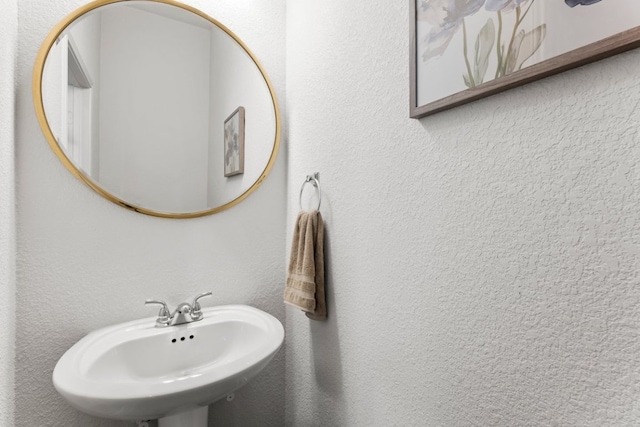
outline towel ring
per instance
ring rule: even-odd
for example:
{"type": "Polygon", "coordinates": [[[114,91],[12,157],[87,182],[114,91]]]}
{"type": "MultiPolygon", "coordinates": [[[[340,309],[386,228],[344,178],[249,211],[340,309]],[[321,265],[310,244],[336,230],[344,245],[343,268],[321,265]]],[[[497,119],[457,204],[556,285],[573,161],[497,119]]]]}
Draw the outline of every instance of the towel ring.
{"type": "Polygon", "coordinates": [[[319,180],[319,173],[317,172],[312,175],[307,175],[305,180],[302,185],[299,196],[299,202],[300,210],[303,210],[302,205],[302,196],[304,189],[305,185],[310,182],[312,183],[313,187],[317,189],[318,201],[318,205],[316,210],[320,210],[321,200],[321,190],[319,180]]]}

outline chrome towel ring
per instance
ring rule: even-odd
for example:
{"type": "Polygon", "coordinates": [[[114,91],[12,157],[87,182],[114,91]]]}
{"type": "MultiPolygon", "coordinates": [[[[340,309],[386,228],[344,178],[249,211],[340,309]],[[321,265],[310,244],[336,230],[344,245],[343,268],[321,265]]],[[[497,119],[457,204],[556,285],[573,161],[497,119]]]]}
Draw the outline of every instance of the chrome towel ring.
{"type": "Polygon", "coordinates": [[[313,186],[317,191],[318,201],[318,205],[316,210],[320,210],[321,200],[321,190],[319,180],[319,171],[311,175],[307,175],[305,180],[302,185],[299,196],[299,202],[300,210],[303,210],[302,205],[302,196],[304,188],[307,183],[311,182],[313,186]]]}

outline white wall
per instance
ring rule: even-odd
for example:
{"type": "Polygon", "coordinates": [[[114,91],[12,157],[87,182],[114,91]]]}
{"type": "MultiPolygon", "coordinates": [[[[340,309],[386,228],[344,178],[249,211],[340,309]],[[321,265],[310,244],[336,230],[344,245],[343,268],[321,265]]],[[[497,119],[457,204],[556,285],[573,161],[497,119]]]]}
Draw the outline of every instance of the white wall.
{"type": "Polygon", "coordinates": [[[113,7],[102,11],[101,32],[100,110],[100,185],[128,203],[161,212],[196,212],[207,209],[207,169],[209,102],[209,60],[210,44],[209,31],[200,27],[131,7],[113,7]],[[117,108],[123,104],[128,108],[117,108]]]}
{"type": "MultiPolygon", "coordinates": [[[[172,220],[141,215],[119,207],[91,191],[67,171],[49,148],[35,119],[31,90],[31,75],[36,54],[48,30],[84,1],[19,0],[19,55],[17,67],[17,148],[18,256],[17,306],[22,308],[17,325],[16,398],[16,425],[123,426],[132,424],[93,419],[71,408],[55,391],[51,383],[51,373],[57,360],[65,350],[90,330],[125,320],[155,315],[158,310],[143,306],[146,298],[163,298],[174,305],[204,290],[212,290],[215,297],[203,301],[204,305],[245,303],[257,306],[283,320],[282,288],[285,266],[285,219],[284,161],[281,157],[261,187],[240,205],[217,215],[189,220],[172,220]]],[[[284,99],[284,0],[260,2],[250,5],[229,0],[188,2],[224,22],[246,42],[263,62],[280,97],[284,99]]],[[[215,426],[282,426],[284,417],[284,352],[280,352],[264,372],[236,394],[235,401],[215,403],[210,412],[215,426]]]]}
{"type": "Polygon", "coordinates": [[[637,384],[640,378],[640,285],[640,181],[638,136],[640,91],[640,50],[625,54],[418,121],[409,119],[409,2],[327,0],[323,2],[287,2],[287,17],[288,227],[290,237],[300,186],[306,174],[319,171],[323,190],[322,211],[326,221],[329,319],[323,323],[311,321],[296,309],[286,308],[286,418],[288,426],[636,426],[640,419],[637,384]]]}
{"type": "Polygon", "coordinates": [[[2,306],[0,313],[0,390],[0,427],[12,427],[14,423],[15,346],[16,316],[15,294],[16,284],[15,260],[16,254],[15,209],[14,146],[15,101],[14,76],[18,29],[17,16],[17,0],[3,1],[0,17],[0,184],[0,299],[2,306]]]}

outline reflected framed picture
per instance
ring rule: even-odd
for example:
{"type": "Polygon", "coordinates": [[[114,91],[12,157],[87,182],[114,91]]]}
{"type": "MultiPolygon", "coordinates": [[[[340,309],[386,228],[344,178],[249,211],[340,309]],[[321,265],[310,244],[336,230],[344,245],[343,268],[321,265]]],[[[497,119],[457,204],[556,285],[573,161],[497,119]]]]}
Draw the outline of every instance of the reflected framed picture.
{"type": "Polygon", "coordinates": [[[411,19],[410,114],[411,118],[419,118],[445,110],[640,46],[640,1],[618,0],[410,0],[411,19]]]}
{"type": "Polygon", "coordinates": [[[245,128],[245,111],[244,107],[240,106],[224,121],[224,176],[228,177],[244,173],[244,150],[245,128]]]}

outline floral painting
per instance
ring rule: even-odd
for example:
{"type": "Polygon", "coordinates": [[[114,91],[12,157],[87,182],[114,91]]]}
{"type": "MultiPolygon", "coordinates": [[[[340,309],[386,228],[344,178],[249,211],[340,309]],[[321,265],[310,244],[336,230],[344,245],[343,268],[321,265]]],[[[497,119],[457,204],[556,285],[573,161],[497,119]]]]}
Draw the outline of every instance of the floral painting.
{"type": "MultiPolygon", "coordinates": [[[[511,88],[516,76],[525,74],[522,70],[569,53],[574,53],[583,48],[626,31],[637,31],[640,24],[640,1],[616,0],[415,0],[415,46],[412,82],[414,108],[431,104],[438,110],[444,109],[448,97],[456,105],[463,103],[465,96],[474,100],[483,88],[491,89],[490,94],[498,91],[500,82],[507,81],[511,88]]],[[[525,76],[531,81],[530,73],[525,76]]]]}

